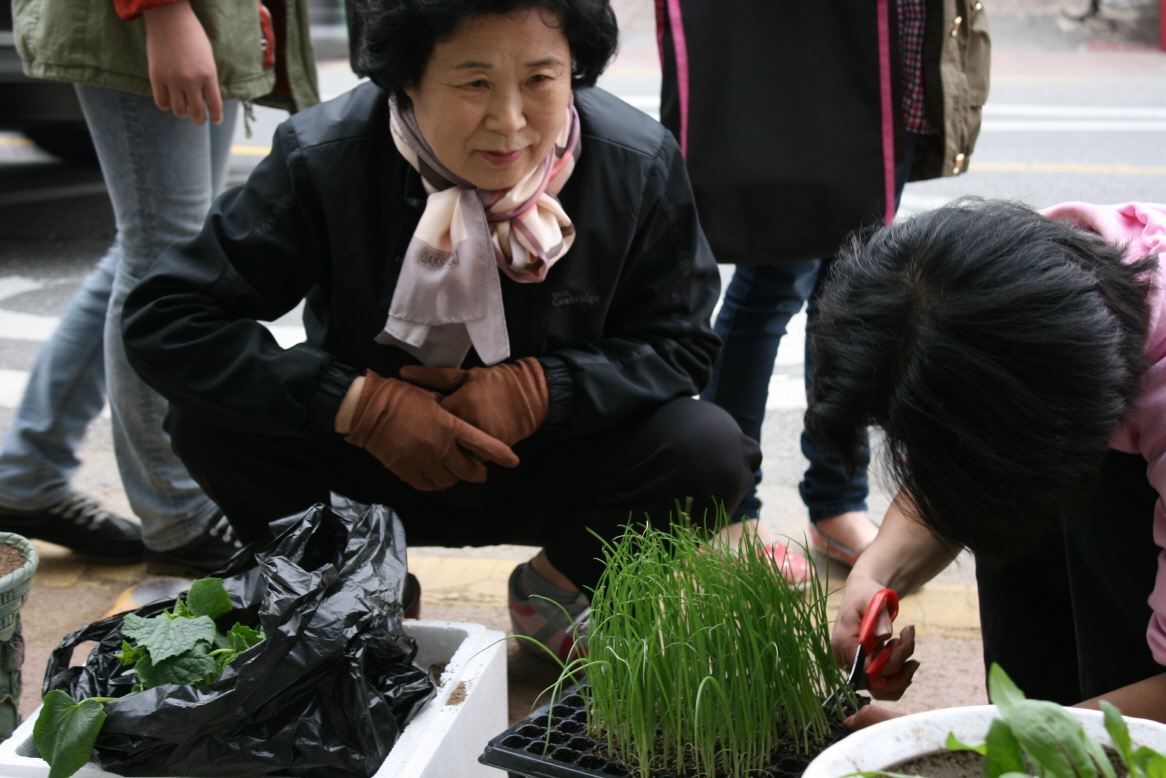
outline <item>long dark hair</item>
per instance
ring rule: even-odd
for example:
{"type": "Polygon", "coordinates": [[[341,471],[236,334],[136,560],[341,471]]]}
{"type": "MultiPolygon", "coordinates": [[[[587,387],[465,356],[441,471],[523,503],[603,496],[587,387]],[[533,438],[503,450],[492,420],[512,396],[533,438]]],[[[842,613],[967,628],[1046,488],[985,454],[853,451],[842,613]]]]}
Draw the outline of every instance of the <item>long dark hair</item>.
{"type": "Polygon", "coordinates": [[[464,19],[491,14],[505,15],[525,8],[546,9],[557,17],[567,39],[572,58],[572,84],[575,88],[593,86],[613,56],[618,46],[618,26],[609,0],[355,0],[360,32],[354,64],[355,70],[396,95],[398,99],[405,99],[404,89],[418,85],[436,43],[449,38],[464,19]]]}
{"type": "Polygon", "coordinates": [[[815,364],[806,428],[819,445],[837,455],[852,470],[858,463],[859,430],[871,423],[885,430],[887,468],[913,498],[918,518],[943,540],[970,548],[980,557],[1002,559],[1025,551],[1052,522],[1062,518],[1091,487],[1110,438],[1131,409],[1145,365],[1143,353],[1149,321],[1148,293],[1157,255],[1124,262],[1125,248],[1013,203],[968,198],[888,227],[852,243],[835,266],[832,280],[823,291],[813,343],[815,364]]]}

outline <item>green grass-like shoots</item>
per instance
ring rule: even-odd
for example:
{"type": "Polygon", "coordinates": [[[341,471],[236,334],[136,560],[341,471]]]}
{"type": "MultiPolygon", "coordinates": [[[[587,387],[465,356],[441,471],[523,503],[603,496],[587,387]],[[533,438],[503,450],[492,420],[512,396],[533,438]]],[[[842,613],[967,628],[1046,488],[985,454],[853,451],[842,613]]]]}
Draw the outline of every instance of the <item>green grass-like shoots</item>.
{"type": "Polygon", "coordinates": [[[803,754],[825,739],[831,728],[822,701],[845,684],[844,674],[835,661],[830,646],[824,584],[814,575],[806,593],[792,588],[755,536],[747,532],[738,550],[730,551],[710,543],[710,533],[682,519],[665,530],[646,525],[628,531],[606,548],[607,566],[592,597],[587,659],[565,669],[561,683],[586,668],[589,683],[580,690],[587,702],[589,728],[594,736],[605,737],[609,751],[639,770],[639,775],[666,768],[687,776],[713,776],[720,770],[738,778],[746,778],[764,767],[778,748],[803,754]]]}

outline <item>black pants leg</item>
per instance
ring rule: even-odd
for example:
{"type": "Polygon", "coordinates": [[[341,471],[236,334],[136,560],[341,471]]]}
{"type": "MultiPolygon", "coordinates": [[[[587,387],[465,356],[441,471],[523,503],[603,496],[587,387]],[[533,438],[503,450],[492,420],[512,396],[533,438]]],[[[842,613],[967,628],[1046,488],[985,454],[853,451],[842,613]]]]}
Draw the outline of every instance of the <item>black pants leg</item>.
{"type": "Polygon", "coordinates": [[[512,470],[489,464],[486,484],[460,483],[448,490],[421,492],[403,483],[368,453],[334,436],[305,438],[263,435],[209,425],[173,406],[167,425],[174,447],[195,479],[223,510],[243,540],[268,536],[267,523],[328,500],[331,491],[361,502],[390,505],[402,518],[410,544],[454,546],[516,543],[545,546],[551,563],[579,586],[593,587],[602,571],[602,540],[615,538],[625,524],[649,516],[657,523],[667,522],[676,502],[690,503],[693,518],[711,523],[720,503],[730,514],[745,494],[760,460],[759,444],[743,435],[731,417],[717,406],[683,397],[614,427],[580,438],[558,440],[535,437],[514,447],[522,462],[512,470]]]}
{"type": "Polygon", "coordinates": [[[1155,582],[1159,552],[1152,535],[1154,509],[1158,496],[1146,477],[1146,461],[1140,456],[1110,450],[1104,462],[1100,484],[1086,508],[1023,560],[1001,567],[977,566],[986,662],[998,661],[1026,695],[1071,705],[1164,671],[1153,659],[1145,635],[1152,613],[1147,601],[1155,582]]]}

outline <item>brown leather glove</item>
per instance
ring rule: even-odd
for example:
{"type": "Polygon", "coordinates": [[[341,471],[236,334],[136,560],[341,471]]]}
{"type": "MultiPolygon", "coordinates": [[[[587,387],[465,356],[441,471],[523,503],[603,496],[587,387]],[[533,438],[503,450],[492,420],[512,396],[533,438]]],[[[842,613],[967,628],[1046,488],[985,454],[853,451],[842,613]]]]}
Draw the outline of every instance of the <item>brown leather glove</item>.
{"type": "Polygon", "coordinates": [[[405,366],[400,372],[402,378],[416,385],[448,394],[441,402],[442,408],[510,446],[528,437],[543,424],[548,414],[549,397],[545,374],[539,361],[531,356],[514,362],[470,369],[405,366]]]}
{"type": "Polygon", "coordinates": [[[374,455],[383,465],[411,486],[419,490],[433,491],[447,488],[462,480],[480,483],[485,481],[487,473],[483,461],[491,461],[507,467],[515,467],[519,460],[508,446],[455,416],[440,405],[441,395],[392,378],[383,378],[369,369],[352,418],[351,432],[345,437],[346,441],[364,448],[374,455]]]}

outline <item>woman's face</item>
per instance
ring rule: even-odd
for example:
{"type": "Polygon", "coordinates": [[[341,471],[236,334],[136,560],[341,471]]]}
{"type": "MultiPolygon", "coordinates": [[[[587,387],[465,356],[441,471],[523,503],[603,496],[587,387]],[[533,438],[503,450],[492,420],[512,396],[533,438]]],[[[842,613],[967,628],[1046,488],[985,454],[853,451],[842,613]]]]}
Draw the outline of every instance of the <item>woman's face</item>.
{"type": "Polygon", "coordinates": [[[569,46],[554,14],[540,9],[525,9],[509,15],[492,14],[465,19],[449,40],[437,42],[418,85],[404,91],[411,98],[418,127],[440,161],[451,171],[479,188],[490,190],[512,187],[544,161],[565,123],[571,94],[571,60],[569,46]]]}

